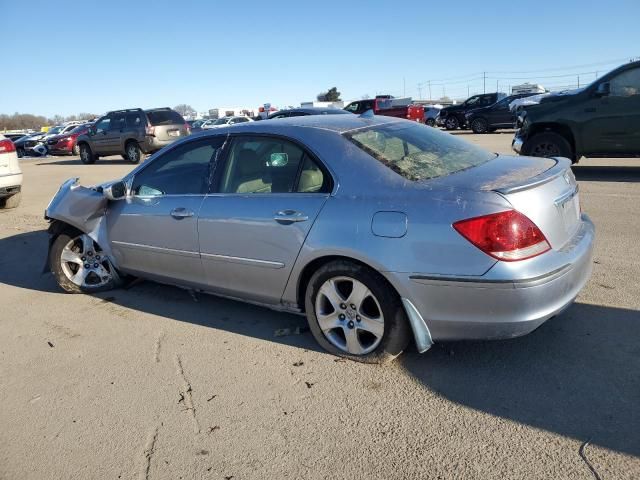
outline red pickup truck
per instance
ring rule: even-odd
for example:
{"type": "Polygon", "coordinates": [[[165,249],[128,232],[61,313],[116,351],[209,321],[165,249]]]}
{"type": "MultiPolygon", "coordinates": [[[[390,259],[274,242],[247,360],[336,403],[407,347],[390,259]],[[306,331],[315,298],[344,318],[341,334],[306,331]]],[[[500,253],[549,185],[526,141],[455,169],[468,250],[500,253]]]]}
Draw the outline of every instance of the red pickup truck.
{"type": "Polygon", "coordinates": [[[349,112],[356,114],[361,114],[369,110],[373,110],[374,114],[409,119],[417,122],[424,123],[424,107],[419,105],[412,104],[410,98],[406,98],[402,99],[393,97],[389,95],[382,95],[372,99],[368,99],[356,101],[350,103],[343,109],[349,112]]]}

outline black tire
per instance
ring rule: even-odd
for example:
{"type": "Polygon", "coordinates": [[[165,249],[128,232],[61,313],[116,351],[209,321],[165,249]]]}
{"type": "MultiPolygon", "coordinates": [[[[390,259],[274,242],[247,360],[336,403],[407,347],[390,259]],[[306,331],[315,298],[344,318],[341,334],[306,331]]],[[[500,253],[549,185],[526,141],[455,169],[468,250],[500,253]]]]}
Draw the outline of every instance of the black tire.
{"type": "Polygon", "coordinates": [[[137,142],[133,141],[128,141],[125,145],[125,155],[123,155],[123,158],[133,164],[139,163],[143,157],[143,153],[140,147],[137,142]]]}
{"type": "Polygon", "coordinates": [[[9,197],[7,197],[0,199],[0,209],[10,209],[17,208],[21,201],[22,192],[19,192],[9,197]]]}
{"type": "Polygon", "coordinates": [[[426,125],[427,125],[431,127],[435,127],[435,119],[431,118],[429,118],[425,120],[426,125]]]}
{"type": "MultiPolygon", "coordinates": [[[[61,259],[62,252],[66,245],[74,239],[83,234],[75,229],[69,228],[58,235],[51,245],[49,255],[49,266],[59,286],[67,293],[93,293],[110,290],[119,286],[121,282],[119,275],[114,270],[114,274],[109,282],[102,285],[96,286],[89,285],[85,286],[80,286],[72,282],[63,271],[61,259]]],[[[103,261],[111,270],[113,267],[104,259],[103,261]]]]}
{"type": "Polygon", "coordinates": [[[563,136],[553,132],[543,132],[535,135],[526,141],[522,147],[522,154],[534,157],[542,157],[546,158],[557,157],[565,157],[574,160],[574,154],[570,143],[563,136]]]}
{"type": "Polygon", "coordinates": [[[483,134],[488,133],[489,129],[488,123],[486,119],[481,117],[479,117],[472,120],[470,125],[473,132],[477,134],[483,134]]]}
{"type": "Polygon", "coordinates": [[[25,152],[24,148],[20,147],[19,146],[16,150],[16,151],[18,158],[23,158],[25,156],[25,152]]]}
{"type": "Polygon", "coordinates": [[[450,115],[445,119],[444,124],[446,130],[455,130],[459,128],[460,127],[460,123],[457,117],[453,115],[450,115]]]}
{"type": "Polygon", "coordinates": [[[85,164],[93,164],[97,161],[97,156],[93,154],[93,153],[90,147],[87,143],[83,143],[79,145],[80,160],[85,164]]]}
{"type": "Polygon", "coordinates": [[[306,288],[305,297],[305,308],[310,329],[317,342],[330,353],[356,361],[366,363],[384,363],[394,359],[407,347],[411,338],[411,330],[399,296],[383,277],[372,269],[354,262],[343,260],[337,260],[326,264],[318,269],[312,276],[306,288]],[[326,281],[337,277],[347,277],[358,281],[366,286],[379,304],[384,321],[384,329],[381,340],[375,349],[363,355],[354,355],[338,347],[329,341],[320,327],[316,313],[316,300],[320,289],[326,281]]]}

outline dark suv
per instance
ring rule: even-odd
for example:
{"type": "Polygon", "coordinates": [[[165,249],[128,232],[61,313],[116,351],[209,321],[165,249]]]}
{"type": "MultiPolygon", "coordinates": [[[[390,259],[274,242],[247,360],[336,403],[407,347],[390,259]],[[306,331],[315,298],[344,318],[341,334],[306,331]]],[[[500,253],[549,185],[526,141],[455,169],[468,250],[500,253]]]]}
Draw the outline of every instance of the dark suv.
{"type": "Polygon", "coordinates": [[[78,137],[77,142],[81,160],[84,164],[92,164],[101,156],[106,156],[120,154],[124,159],[137,164],[144,154],[150,154],[179,139],[190,134],[189,126],[180,114],[169,108],[161,108],[146,110],[137,108],[110,112],[97,120],[87,133],[78,137]]]}
{"type": "Polygon", "coordinates": [[[442,109],[439,114],[436,123],[444,127],[448,130],[454,130],[460,128],[467,128],[467,126],[465,114],[471,110],[492,105],[507,96],[505,93],[490,93],[471,96],[466,101],[461,104],[448,106],[442,109]]]}
{"type": "Polygon", "coordinates": [[[510,110],[509,105],[514,100],[534,95],[537,93],[525,93],[523,94],[517,94],[506,97],[492,105],[468,111],[465,116],[467,125],[477,134],[492,132],[498,129],[509,128],[514,128],[516,121],[516,114],[510,110]]]}
{"type": "Polygon", "coordinates": [[[640,157],[640,60],[622,66],[605,75],[588,86],[581,89],[553,94],[543,97],[537,105],[525,106],[518,115],[517,128],[512,144],[514,150],[525,155],[544,157],[560,156],[569,158],[575,162],[583,156],[592,157],[640,157]]]}

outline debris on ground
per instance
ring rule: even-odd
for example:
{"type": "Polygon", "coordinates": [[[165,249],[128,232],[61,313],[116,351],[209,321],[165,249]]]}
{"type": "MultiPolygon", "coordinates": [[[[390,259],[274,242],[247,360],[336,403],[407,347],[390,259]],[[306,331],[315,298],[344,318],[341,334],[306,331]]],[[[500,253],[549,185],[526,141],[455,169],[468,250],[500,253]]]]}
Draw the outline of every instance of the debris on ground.
{"type": "Polygon", "coordinates": [[[208,432],[208,434],[210,434],[215,431],[220,429],[220,426],[217,425],[209,427],[208,432]]]}
{"type": "Polygon", "coordinates": [[[293,364],[294,367],[298,367],[304,365],[304,362],[303,361],[299,361],[294,363],[293,364]]]}
{"type": "Polygon", "coordinates": [[[310,389],[314,384],[315,386],[315,383],[311,383],[307,381],[305,381],[305,383],[307,387],[308,388],[310,389]]]}
{"type": "Polygon", "coordinates": [[[275,337],[279,337],[293,335],[300,335],[309,331],[309,327],[296,327],[294,328],[287,328],[279,329],[275,330],[274,335],[275,337]]]}
{"type": "Polygon", "coordinates": [[[212,395],[209,399],[208,397],[207,402],[209,402],[218,396],[216,395],[218,394],[216,394],[212,395]]]}
{"type": "Polygon", "coordinates": [[[47,340],[47,344],[52,348],[54,347],[54,344],[52,342],[48,341],[47,340]]]}

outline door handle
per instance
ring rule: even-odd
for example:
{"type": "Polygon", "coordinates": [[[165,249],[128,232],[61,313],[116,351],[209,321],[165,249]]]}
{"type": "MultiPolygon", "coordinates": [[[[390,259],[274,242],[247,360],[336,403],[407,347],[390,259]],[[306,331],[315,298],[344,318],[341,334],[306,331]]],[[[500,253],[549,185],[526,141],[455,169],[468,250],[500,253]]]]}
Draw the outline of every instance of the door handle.
{"type": "Polygon", "coordinates": [[[299,222],[303,222],[308,220],[308,216],[304,215],[303,213],[292,210],[284,210],[276,213],[273,219],[279,223],[286,224],[290,224],[299,222]]]}
{"type": "Polygon", "coordinates": [[[195,214],[193,212],[181,207],[172,210],[170,214],[173,218],[180,219],[184,218],[191,217],[195,214]]]}

